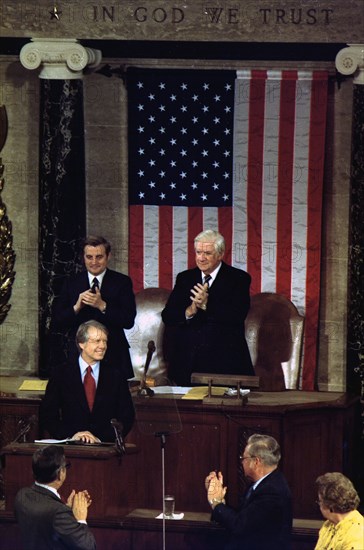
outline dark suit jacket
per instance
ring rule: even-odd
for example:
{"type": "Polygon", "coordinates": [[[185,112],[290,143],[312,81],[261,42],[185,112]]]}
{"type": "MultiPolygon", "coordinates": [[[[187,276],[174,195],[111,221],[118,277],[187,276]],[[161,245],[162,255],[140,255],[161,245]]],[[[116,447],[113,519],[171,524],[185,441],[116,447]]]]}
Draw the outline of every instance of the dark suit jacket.
{"type": "Polygon", "coordinates": [[[204,372],[255,375],[245,337],[244,322],[250,306],[250,298],[249,291],[251,279],[250,275],[243,270],[237,269],[222,262],[221,267],[215,280],[209,290],[209,297],[206,311],[201,310],[190,320],[185,319],[185,311],[191,302],[190,297],[193,286],[201,282],[201,272],[197,267],[180,273],[177,277],[175,286],[162,313],[162,319],[168,327],[168,337],[173,343],[168,345],[168,359],[170,363],[170,377],[177,383],[183,385],[190,385],[190,376],[192,372],[204,372]]]}
{"type": "Polygon", "coordinates": [[[115,441],[115,432],[110,423],[111,419],[115,418],[123,424],[123,433],[124,437],[130,430],[134,420],[135,412],[127,381],[119,370],[106,363],[100,362],[100,370],[94,405],[91,413],[89,410],[85,394],[78,361],[57,366],[49,379],[40,410],[40,417],[42,428],[46,430],[52,438],[61,439],[71,436],[78,431],[88,430],[103,441],[115,441]]]}
{"type": "Polygon", "coordinates": [[[225,548],[229,550],[289,550],[292,525],[292,517],[291,494],[286,479],[278,469],[264,478],[246,502],[243,498],[241,506],[237,511],[221,503],[215,507],[212,514],[212,519],[225,527],[230,535],[225,548]]]}
{"type": "Polygon", "coordinates": [[[62,332],[67,335],[68,354],[64,359],[73,358],[76,350],[75,341],[75,335],[80,324],[90,320],[95,320],[105,325],[109,329],[108,348],[105,359],[109,361],[116,367],[120,367],[127,379],[134,376],[129,351],[129,345],[123,329],[129,329],[133,327],[136,314],[136,307],[131,278],[121,273],[107,269],[102,282],[101,291],[102,298],[107,304],[106,312],[102,313],[97,309],[85,305],[76,316],[73,307],[80,294],[90,288],[87,271],[78,274],[69,278],[65,282],[59,298],[55,302],[52,320],[52,330],[62,332]]]}
{"type": "Polygon", "coordinates": [[[21,530],[24,543],[24,550],[95,550],[96,544],[94,537],[86,524],[78,523],[73,514],[72,510],[66,505],[52,492],[45,488],[34,485],[32,487],[24,488],[17,493],[15,501],[15,514],[21,530]]]}

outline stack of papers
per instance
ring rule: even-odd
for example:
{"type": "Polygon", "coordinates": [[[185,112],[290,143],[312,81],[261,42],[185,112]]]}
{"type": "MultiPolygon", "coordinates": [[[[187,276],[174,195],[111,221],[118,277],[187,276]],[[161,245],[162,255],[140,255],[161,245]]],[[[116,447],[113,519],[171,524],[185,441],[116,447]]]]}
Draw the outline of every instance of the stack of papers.
{"type": "Polygon", "coordinates": [[[19,390],[32,391],[45,391],[48,381],[49,380],[24,380],[21,385],[20,384],[19,390]]]}

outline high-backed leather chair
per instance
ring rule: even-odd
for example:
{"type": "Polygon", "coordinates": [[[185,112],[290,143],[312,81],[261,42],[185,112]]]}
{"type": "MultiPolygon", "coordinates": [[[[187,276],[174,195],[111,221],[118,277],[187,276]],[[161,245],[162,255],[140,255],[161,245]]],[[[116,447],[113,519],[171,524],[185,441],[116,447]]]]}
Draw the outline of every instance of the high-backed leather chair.
{"type": "Polygon", "coordinates": [[[260,377],[260,390],[271,391],[280,391],[286,389],[297,389],[299,384],[300,366],[303,334],[304,318],[291,301],[279,294],[264,292],[252,296],[250,309],[245,322],[245,334],[256,375],[260,377]]]}
{"type": "Polygon", "coordinates": [[[162,385],[167,382],[168,374],[168,365],[163,352],[164,344],[165,327],[160,316],[169,296],[170,291],[162,288],[147,288],[136,293],[136,301],[137,313],[133,329],[124,330],[130,345],[130,354],[135,376],[141,379],[144,371],[149,342],[154,340],[155,348],[148,370],[147,376],[154,379],[157,385],[162,385]]]}

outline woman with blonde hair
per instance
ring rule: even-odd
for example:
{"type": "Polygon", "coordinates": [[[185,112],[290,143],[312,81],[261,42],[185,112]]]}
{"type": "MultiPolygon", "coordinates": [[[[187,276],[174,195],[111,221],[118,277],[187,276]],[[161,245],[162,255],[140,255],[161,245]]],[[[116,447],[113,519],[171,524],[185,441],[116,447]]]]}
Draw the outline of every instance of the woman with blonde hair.
{"type": "Polygon", "coordinates": [[[326,519],[319,533],[319,538],[315,550],[364,550],[364,518],[357,509],[360,501],[358,494],[350,480],[342,474],[337,472],[323,474],[317,478],[316,482],[318,490],[318,502],[322,515],[326,519]]]}

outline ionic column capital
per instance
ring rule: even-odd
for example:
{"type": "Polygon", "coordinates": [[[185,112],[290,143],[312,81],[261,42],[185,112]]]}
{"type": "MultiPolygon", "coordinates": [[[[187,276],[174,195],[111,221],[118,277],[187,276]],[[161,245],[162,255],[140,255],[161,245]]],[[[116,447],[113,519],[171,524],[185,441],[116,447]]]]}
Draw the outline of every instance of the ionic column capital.
{"type": "Polygon", "coordinates": [[[348,47],[344,48],[338,52],[335,60],[335,64],[337,69],[341,74],[346,75],[355,75],[353,80],[354,84],[364,85],[364,44],[348,44],[348,47]]]}
{"type": "Polygon", "coordinates": [[[100,64],[102,57],[101,51],[82,46],[76,39],[47,39],[38,38],[30,40],[31,42],[23,46],[20,52],[20,60],[23,66],[28,69],[33,70],[41,67],[39,77],[45,79],[58,79],[62,80],[73,79],[81,79],[83,76],[83,69],[87,66],[92,67],[96,67],[100,64]]]}

